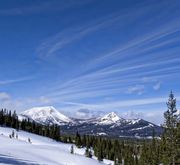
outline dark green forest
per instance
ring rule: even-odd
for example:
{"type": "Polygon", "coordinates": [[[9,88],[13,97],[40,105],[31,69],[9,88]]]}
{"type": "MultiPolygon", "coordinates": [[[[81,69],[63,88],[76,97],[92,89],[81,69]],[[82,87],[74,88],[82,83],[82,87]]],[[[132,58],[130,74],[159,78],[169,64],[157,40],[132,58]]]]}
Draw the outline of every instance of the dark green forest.
{"type": "MultiPolygon", "coordinates": [[[[85,153],[86,157],[92,158],[93,152],[100,162],[104,159],[114,160],[114,165],[176,165],[180,165],[180,117],[177,113],[176,100],[172,92],[171,92],[168,99],[167,104],[167,109],[164,113],[164,131],[161,137],[156,137],[156,133],[157,132],[153,131],[152,139],[121,139],[105,137],[94,136],[86,135],[81,135],[77,132],[75,136],[73,135],[62,135],[60,130],[60,126],[56,125],[51,125],[45,126],[26,119],[21,121],[18,120],[18,116],[15,111],[13,112],[10,110],[2,109],[0,112],[0,125],[4,127],[11,127],[17,130],[17,131],[22,130],[44,136],[51,138],[57,141],[60,141],[66,143],[74,143],[77,147],[82,148],[82,147],[86,148],[85,153]]],[[[70,151],[73,155],[73,145],[70,151]]]]}

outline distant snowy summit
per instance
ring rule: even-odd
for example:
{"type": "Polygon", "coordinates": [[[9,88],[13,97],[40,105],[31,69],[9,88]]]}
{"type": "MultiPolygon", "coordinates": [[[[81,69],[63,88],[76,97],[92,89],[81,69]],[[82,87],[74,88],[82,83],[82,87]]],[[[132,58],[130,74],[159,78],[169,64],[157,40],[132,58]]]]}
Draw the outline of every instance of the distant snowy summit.
{"type": "Polygon", "coordinates": [[[69,134],[75,134],[77,130],[80,134],[98,135],[96,136],[102,135],[100,136],[127,137],[138,137],[136,136],[145,137],[152,136],[154,130],[157,134],[158,137],[161,134],[163,129],[160,127],[152,123],[142,119],[125,119],[118,116],[115,112],[111,112],[101,117],[92,118],[88,119],[76,119],[68,117],[62,114],[52,106],[49,106],[45,107],[35,107],[25,111],[20,114],[19,117],[20,120],[25,119],[29,119],[38,123],[46,125],[51,124],[57,124],[61,126],[61,129],[62,133],[69,134]]]}
{"type": "Polygon", "coordinates": [[[163,128],[157,125],[147,121],[139,118],[133,119],[126,119],[119,117],[115,112],[111,112],[101,117],[94,118],[88,119],[75,119],[75,120],[74,124],[70,125],[65,125],[61,127],[62,132],[66,134],[74,134],[77,129],[80,134],[85,134],[97,136],[121,137],[130,138],[143,138],[152,137],[153,133],[154,132],[155,132],[155,136],[159,136],[163,133],[163,128]]]}
{"type": "Polygon", "coordinates": [[[122,120],[123,119],[119,117],[116,113],[112,112],[110,113],[109,113],[106,115],[100,118],[99,123],[100,124],[112,124],[122,120]]]}
{"type": "Polygon", "coordinates": [[[27,110],[23,112],[19,115],[20,119],[26,118],[30,118],[29,119],[42,124],[54,124],[63,125],[68,123],[72,123],[74,121],[72,120],[68,117],[62,114],[58,111],[52,106],[47,106],[45,107],[35,107],[27,110]]]}
{"type": "MultiPolygon", "coordinates": [[[[44,107],[34,107],[25,111],[21,113],[20,112],[19,118],[20,120],[25,119],[29,119],[42,124],[55,124],[62,125],[71,123],[72,124],[74,123],[79,124],[79,120],[78,119],[76,120],[66,116],[65,115],[61,113],[52,106],[46,106],[44,107]]],[[[120,118],[115,112],[112,112],[107,114],[102,117],[98,117],[93,119],[82,120],[83,122],[100,124],[104,125],[108,125],[116,123],[121,121],[125,119],[120,118]]]]}

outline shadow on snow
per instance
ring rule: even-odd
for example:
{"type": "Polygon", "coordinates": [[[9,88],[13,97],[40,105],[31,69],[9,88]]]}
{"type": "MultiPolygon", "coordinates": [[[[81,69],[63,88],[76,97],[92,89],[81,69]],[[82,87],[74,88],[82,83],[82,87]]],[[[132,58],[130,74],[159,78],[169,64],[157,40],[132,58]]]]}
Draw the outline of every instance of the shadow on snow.
{"type": "Polygon", "coordinates": [[[14,157],[6,155],[1,155],[0,153],[0,163],[8,164],[15,165],[41,165],[34,162],[31,162],[28,160],[14,158],[14,157]]]}

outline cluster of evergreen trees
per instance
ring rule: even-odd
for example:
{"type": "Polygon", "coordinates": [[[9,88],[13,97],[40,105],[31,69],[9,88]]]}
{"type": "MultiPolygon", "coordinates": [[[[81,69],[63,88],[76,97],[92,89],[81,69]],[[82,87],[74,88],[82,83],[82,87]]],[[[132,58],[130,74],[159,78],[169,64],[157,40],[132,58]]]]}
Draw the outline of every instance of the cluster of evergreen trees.
{"type": "Polygon", "coordinates": [[[45,136],[56,140],[59,141],[61,140],[60,131],[60,127],[57,125],[49,125],[47,126],[36,123],[36,122],[24,119],[21,121],[18,120],[18,117],[15,110],[12,114],[12,112],[5,109],[2,109],[0,112],[0,126],[11,127],[17,130],[22,130],[33,133],[43,136],[45,136]]]}
{"type": "MultiPolygon", "coordinates": [[[[85,135],[82,136],[77,132],[75,136],[65,135],[60,135],[60,129],[58,125],[49,125],[47,126],[36,123],[34,121],[26,120],[18,121],[18,117],[15,111],[13,113],[3,108],[0,112],[0,125],[14,128],[17,130],[22,130],[44,136],[49,137],[53,139],[67,143],[74,143],[78,148],[84,147],[86,148],[85,153],[87,157],[91,158],[93,154],[92,151],[94,151],[94,154],[100,162],[104,159],[114,160],[114,165],[176,165],[180,165],[180,117],[177,113],[176,104],[176,99],[171,91],[167,105],[168,109],[164,114],[165,121],[164,126],[165,130],[161,138],[155,138],[155,132],[154,132],[152,140],[125,140],[115,139],[85,135]]],[[[73,144],[70,151],[73,155],[74,152],[73,144]]]]}
{"type": "Polygon", "coordinates": [[[19,123],[18,118],[15,110],[12,114],[12,112],[5,109],[2,109],[0,112],[0,125],[3,126],[10,127],[14,128],[18,130],[19,128],[19,123]]]}
{"type": "Polygon", "coordinates": [[[180,165],[180,117],[177,112],[176,105],[176,99],[171,91],[167,105],[168,109],[164,114],[165,121],[164,126],[164,132],[160,139],[155,137],[155,133],[153,130],[152,140],[128,140],[112,139],[99,137],[89,136],[85,135],[81,137],[77,132],[75,139],[75,144],[79,147],[93,148],[95,157],[96,155],[99,161],[101,161],[105,158],[105,159],[114,160],[114,165],[161,165],[180,165]]]}

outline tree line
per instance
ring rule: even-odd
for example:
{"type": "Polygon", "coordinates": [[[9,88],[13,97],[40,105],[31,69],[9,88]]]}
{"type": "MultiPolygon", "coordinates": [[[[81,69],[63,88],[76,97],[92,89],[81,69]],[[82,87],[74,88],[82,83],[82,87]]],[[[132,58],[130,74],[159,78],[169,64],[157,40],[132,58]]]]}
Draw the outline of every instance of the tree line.
{"type": "MultiPolygon", "coordinates": [[[[180,117],[177,113],[176,104],[176,99],[171,91],[167,104],[167,109],[164,114],[164,132],[160,138],[156,138],[154,130],[151,140],[144,139],[142,140],[135,139],[131,140],[125,139],[114,139],[106,137],[101,137],[86,135],[81,135],[77,132],[75,136],[73,135],[61,135],[60,128],[58,125],[42,125],[28,119],[24,119],[21,121],[18,120],[18,117],[15,111],[13,113],[3,108],[0,112],[0,125],[6,127],[11,127],[17,130],[22,130],[26,131],[51,138],[57,141],[61,141],[67,143],[73,143],[80,148],[85,147],[85,155],[90,158],[94,154],[100,162],[104,159],[114,160],[114,165],[176,165],[180,165],[180,117]]],[[[69,151],[72,153],[74,152],[73,145],[69,151]]]]}
{"type": "Polygon", "coordinates": [[[24,119],[21,121],[18,120],[18,116],[15,110],[12,114],[11,110],[3,109],[0,112],[0,126],[6,127],[10,127],[16,129],[17,131],[20,130],[26,131],[32,133],[38,134],[39,135],[48,137],[54,139],[58,141],[60,141],[61,136],[60,135],[60,127],[57,125],[50,125],[46,126],[46,125],[39,124],[29,119],[24,119]]]}
{"type": "Polygon", "coordinates": [[[167,104],[167,109],[164,114],[164,131],[161,137],[156,137],[154,130],[151,141],[146,139],[140,140],[126,140],[114,139],[99,137],[84,135],[80,136],[77,131],[75,141],[76,146],[81,147],[86,147],[86,149],[94,149],[94,154],[100,162],[104,159],[114,160],[114,165],[180,165],[180,115],[176,107],[176,100],[173,93],[171,91],[167,104]]]}

